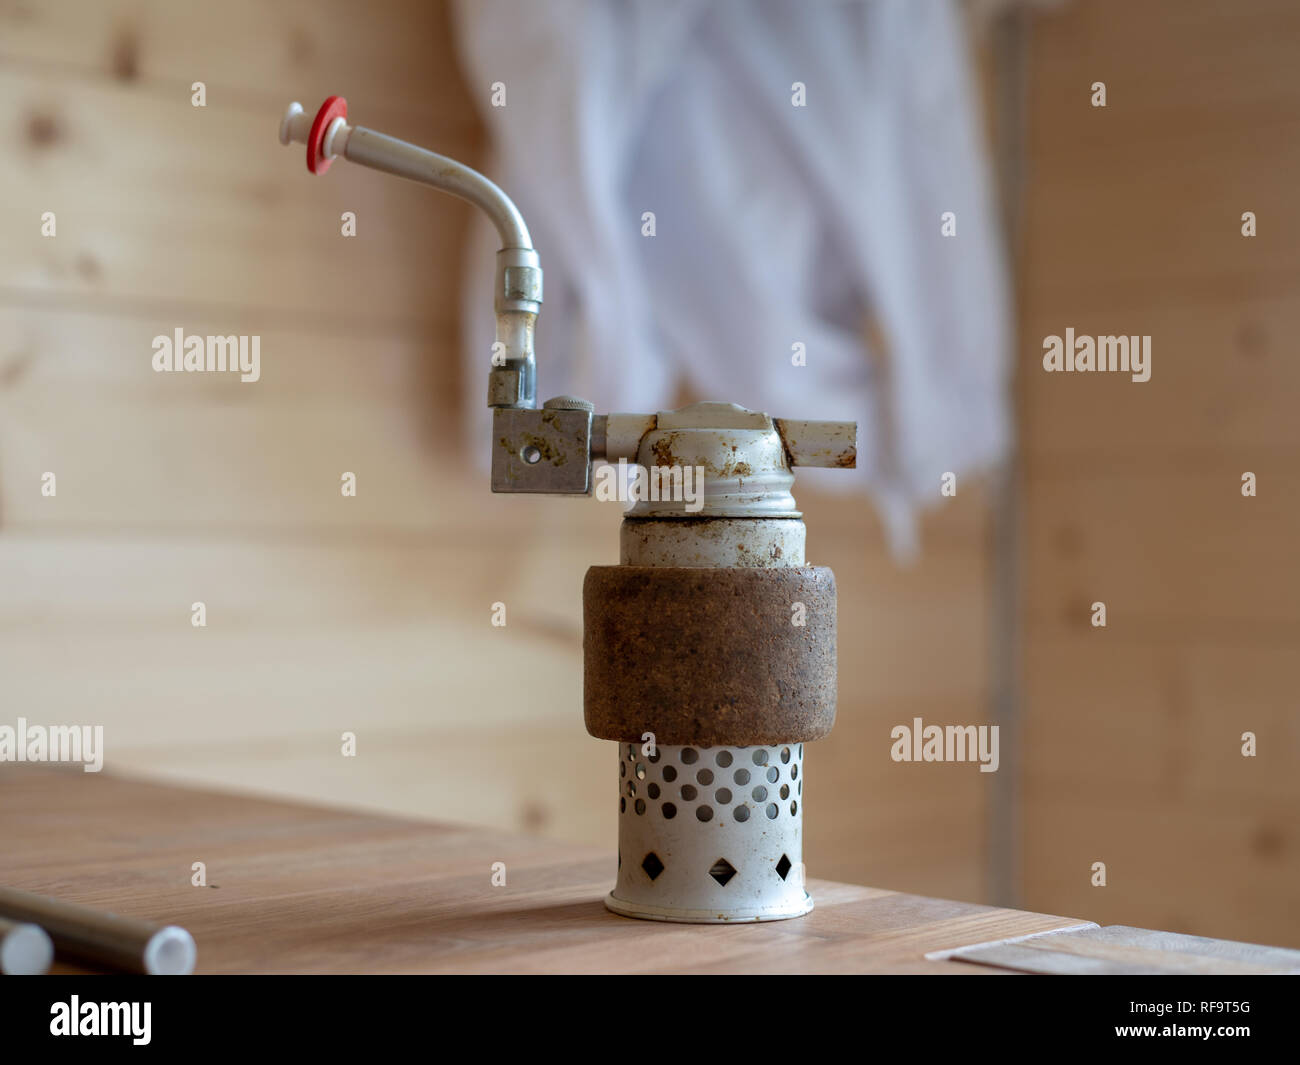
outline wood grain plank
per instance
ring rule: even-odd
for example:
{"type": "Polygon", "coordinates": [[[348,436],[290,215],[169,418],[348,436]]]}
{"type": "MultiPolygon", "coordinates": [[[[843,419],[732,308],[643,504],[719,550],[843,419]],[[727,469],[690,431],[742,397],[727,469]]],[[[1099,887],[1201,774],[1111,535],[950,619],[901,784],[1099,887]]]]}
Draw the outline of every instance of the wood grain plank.
{"type": "Polygon", "coordinates": [[[1300,661],[1291,647],[1224,647],[1208,644],[1155,647],[1100,641],[1081,635],[1056,637],[1036,635],[1029,641],[1026,668],[1025,780],[1040,793],[1064,796],[1098,791],[1147,803],[1173,797],[1184,805],[1187,819],[1225,806],[1243,810],[1300,807],[1300,782],[1293,769],[1300,761],[1300,730],[1291,696],[1300,680],[1300,661]],[[1256,754],[1247,758],[1242,752],[1244,732],[1256,735],[1256,754]]]}
{"type": "Polygon", "coordinates": [[[0,7],[0,58],[4,65],[59,73],[64,79],[84,78],[112,82],[155,93],[188,93],[191,83],[200,79],[208,86],[210,103],[259,110],[269,105],[280,111],[293,98],[312,108],[329,93],[345,92],[354,104],[403,114],[429,116],[428,101],[440,100],[439,120],[464,125],[475,121],[458,67],[448,4],[440,0],[377,0],[362,7],[340,0],[278,0],[272,5],[258,0],[226,0],[220,5],[171,2],[167,0],[101,0],[89,4],[76,0],[13,0],[0,7]]]}
{"type": "Polygon", "coordinates": [[[966,948],[950,956],[974,964],[993,965],[1025,972],[1066,975],[1289,974],[1300,973],[1300,952],[1259,945],[1174,934],[1124,926],[1112,926],[1046,933],[1012,942],[966,948]]]}
{"type": "Polygon", "coordinates": [[[1291,470],[1300,381],[1286,352],[1300,315],[1297,299],[1296,108],[1300,83],[1286,54],[1300,26],[1300,9],[1277,0],[1135,4],[1098,0],[1035,19],[1029,58],[1028,132],[1019,373],[1024,450],[1024,898],[1033,906],[1062,906],[1097,920],[1248,940],[1300,942],[1294,904],[1297,734],[1292,706],[1300,625],[1294,546],[1300,526],[1300,487],[1291,470]],[[1040,341],[1069,327],[1084,335],[1152,335],[1153,379],[1140,385],[1114,375],[1045,374],[1040,341]],[[1241,473],[1251,470],[1268,489],[1252,500],[1240,495],[1241,473]],[[1244,730],[1269,738],[1257,758],[1240,756],[1244,730]],[[1091,887],[1091,862],[1107,861],[1109,886],[1091,887]],[[1093,601],[1107,603],[1107,628],[1089,626],[1093,601]],[[1107,83],[1107,107],[1090,107],[1092,82],[1107,83]],[[1256,212],[1258,236],[1241,236],[1241,213],[1256,212]]]}
{"type": "MultiPolygon", "coordinates": [[[[1214,0],[1179,0],[1173,3],[1134,4],[1125,0],[1091,0],[1087,3],[1062,7],[1033,22],[1029,64],[1033,88],[1032,105],[1065,118],[1081,103],[1088,106],[1093,81],[1104,80],[1109,88],[1105,122],[1079,123],[1072,133],[1086,127],[1095,138],[1113,137],[1117,146],[1131,147],[1133,141],[1158,141],[1165,137],[1220,132],[1223,127],[1293,116],[1300,99],[1300,85],[1291,75],[1294,39],[1300,31],[1300,12],[1287,0],[1251,0],[1247,3],[1222,4],[1214,0]]],[[[1031,126],[1032,143],[1055,143],[1059,131],[1047,126],[1031,126]]],[[[1045,162],[1060,158],[1053,153],[1045,162]]]]}
{"type": "Polygon", "coordinates": [[[152,340],[159,332],[160,313],[134,313],[126,307],[98,310],[83,307],[5,305],[0,300],[0,404],[22,403],[41,408],[52,422],[59,420],[64,401],[73,403],[68,415],[79,413],[74,403],[97,398],[135,415],[159,404],[188,407],[252,403],[274,418],[277,409],[306,397],[327,397],[402,406],[452,407],[454,399],[431,387],[435,381],[445,388],[459,377],[458,353],[451,322],[432,332],[422,328],[370,329],[361,324],[348,331],[341,323],[289,320],[275,313],[246,309],[186,313],[187,334],[260,335],[261,377],[253,384],[238,382],[233,374],[162,373],[154,370],[152,340]]]}
{"type": "Polygon", "coordinates": [[[1300,935],[1294,920],[1294,885],[1300,875],[1300,846],[1297,841],[1293,801],[1189,810],[1173,795],[1146,802],[1111,792],[1102,784],[1071,794],[1043,790],[1030,781],[1025,790],[1025,900],[1030,907],[1063,906],[1101,924],[1131,924],[1189,934],[1299,947],[1300,935]],[[1092,863],[1106,862],[1107,886],[1092,887],[1092,863]]]}
{"type": "Polygon", "coordinates": [[[1109,2],[1082,5],[1036,23],[1030,65],[1028,152],[1035,179],[1027,185],[1023,291],[1032,303],[1047,299],[1070,306],[1091,298],[1142,306],[1157,293],[1176,294],[1186,306],[1231,284],[1246,290],[1274,279],[1292,287],[1300,267],[1294,236],[1300,228],[1300,213],[1280,174],[1293,173],[1300,162],[1294,134],[1297,87],[1283,53],[1296,28],[1296,13],[1274,3],[1242,3],[1227,13],[1208,3],[1131,5],[1109,2]],[[1261,222],[1256,238],[1242,238],[1240,215],[1250,209],[1261,222]],[[1090,106],[1091,84],[1107,82],[1107,107],[1090,106]]]}
{"type": "Polygon", "coordinates": [[[1289,355],[1289,339],[1300,330],[1300,302],[1289,294],[1247,299],[1227,295],[1189,307],[1157,304],[1109,307],[1081,306],[1075,298],[1037,300],[1026,314],[1021,345],[1023,397],[1021,419],[1024,445],[1033,469],[1060,466],[1125,469],[1141,457],[1176,457],[1188,463],[1234,455],[1246,461],[1262,454],[1275,458],[1300,446],[1300,425],[1292,415],[1300,390],[1300,368],[1289,355]],[[1042,368],[1043,338],[1063,335],[1068,326],[1079,336],[1151,336],[1152,379],[1137,383],[1121,373],[1046,373],[1042,368]]]}
{"type": "MultiPolygon", "coordinates": [[[[204,383],[200,388],[225,388],[227,403],[110,404],[65,395],[58,400],[57,419],[39,397],[6,400],[0,434],[0,475],[3,479],[7,521],[11,527],[80,528],[232,530],[303,529],[415,529],[482,519],[503,528],[522,528],[564,505],[575,513],[574,525],[607,509],[615,524],[622,514],[614,503],[515,499],[490,495],[487,473],[445,444],[446,427],[431,430],[427,416],[411,404],[366,403],[336,395],[304,394],[297,402],[266,405],[239,401],[252,386],[229,381],[204,383]],[[58,493],[53,498],[40,495],[43,473],[56,473],[58,493]],[[341,476],[345,471],[357,474],[357,496],[341,495],[341,476]]],[[[169,375],[179,394],[188,387],[187,375],[169,375]]],[[[617,552],[617,537],[611,532],[610,551],[617,552]]]]}
{"type": "MultiPolygon", "coordinates": [[[[276,314],[416,322],[440,315],[446,320],[458,289],[462,236],[472,208],[427,189],[344,165],[320,180],[311,180],[297,151],[289,152],[274,139],[278,116],[216,106],[193,108],[188,99],[151,96],[126,87],[69,81],[59,75],[0,69],[0,126],[15,147],[0,163],[0,179],[9,190],[0,213],[0,238],[11,251],[0,264],[0,291],[11,304],[19,292],[153,307],[166,319],[168,309],[255,307],[276,314]],[[345,210],[356,214],[356,236],[342,236],[340,217],[345,210]],[[57,216],[57,237],[42,234],[43,213],[57,216]],[[123,151],[123,144],[150,145],[149,151],[123,151]]],[[[479,143],[415,125],[393,131],[473,161],[479,143]]]]}
{"type": "Polygon", "coordinates": [[[1223,454],[1211,465],[1143,457],[1140,467],[1123,470],[1060,463],[1040,475],[1031,470],[1027,491],[1027,564],[1030,574],[1024,604],[1032,624],[1073,632],[1090,628],[1091,603],[1107,603],[1107,628],[1094,630],[1101,640],[1175,640],[1190,634],[1234,644],[1253,638],[1274,642],[1295,637],[1300,618],[1300,572],[1293,564],[1293,547],[1300,533],[1300,481],[1290,463],[1282,458],[1223,454]],[[1260,487],[1256,498],[1242,497],[1240,476],[1245,470],[1256,473],[1260,487]]]}
{"type": "Polygon", "coordinates": [[[199,945],[199,972],[746,972],[762,957],[764,972],[963,971],[958,963],[925,960],[925,954],[980,941],[1073,926],[1077,921],[811,880],[818,907],[806,919],[747,926],[681,926],[621,919],[607,913],[600,902],[615,874],[612,848],[584,849],[520,837],[75,774],[7,768],[0,775],[0,832],[10,842],[0,859],[0,874],[7,883],[136,916],[162,917],[189,928],[199,945]],[[191,862],[206,861],[210,888],[190,887],[191,862]],[[507,886],[491,887],[491,864],[506,862],[507,886]]]}

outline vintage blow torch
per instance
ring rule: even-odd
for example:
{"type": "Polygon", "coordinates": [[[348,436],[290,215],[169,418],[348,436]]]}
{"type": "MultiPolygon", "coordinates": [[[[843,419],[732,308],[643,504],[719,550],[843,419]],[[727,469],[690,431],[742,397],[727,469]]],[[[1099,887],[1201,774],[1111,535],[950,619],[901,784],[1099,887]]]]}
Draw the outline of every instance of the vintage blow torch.
{"type": "Polygon", "coordinates": [[[597,414],[589,401],[564,395],[538,405],[534,329],[542,301],[542,270],[525,221],[511,199],[485,176],[449,158],[348,122],[346,101],[334,95],[310,118],[298,103],[289,104],[280,125],[280,142],[306,144],[308,170],[322,174],[336,157],[433,186],[473,203],[488,215],[500,235],[494,294],[496,333],[486,399],[493,412],[490,485],[495,493],[590,494],[594,459],[632,464],[673,486],[685,471],[703,471],[691,504],[672,491],[642,493],[621,523],[619,566],[591,566],[583,583],[585,726],[593,736],[618,742],[618,880],[605,905],[619,915],[656,920],[707,923],[774,920],[802,916],[814,905],[804,886],[802,851],[804,743],[826,737],[834,723],[836,695],[836,589],[830,569],[805,564],[806,529],[791,493],[794,466],[854,467],[856,459],[856,424],[782,419],[720,401],[649,414],[597,414]]]}

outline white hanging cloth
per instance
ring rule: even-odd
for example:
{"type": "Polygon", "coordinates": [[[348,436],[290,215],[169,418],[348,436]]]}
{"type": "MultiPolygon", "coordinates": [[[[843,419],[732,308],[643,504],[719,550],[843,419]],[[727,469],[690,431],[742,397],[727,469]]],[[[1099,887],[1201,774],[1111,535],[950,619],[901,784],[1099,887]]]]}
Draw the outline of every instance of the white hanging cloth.
{"type": "MultiPolygon", "coordinates": [[[[486,170],[516,201],[528,222],[545,271],[545,299],[538,329],[539,398],[569,392],[593,400],[600,412],[667,409],[683,380],[701,398],[728,400],[784,417],[859,421],[859,471],[854,479],[837,470],[823,481],[829,489],[855,483],[875,496],[897,550],[913,547],[916,508],[939,501],[943,473],[962,475],[998,463],[1008,446],[1010,338],[1007,279],[961,13],[953,0],[868,0],[800,4],[779,0],[459,0],[459,45],[474,96],[482,100],[495,154],[486,170]],[[496,82],[505,88],[505,107],[488,106],[496,82]],[[869,319],[888,350],[871,350],[869,319]]],[[[490,435],[482,388],[491,345],[494,232],[481,220],[472,238],[465,302],[467,379],[476,441],[490,435]]]]}

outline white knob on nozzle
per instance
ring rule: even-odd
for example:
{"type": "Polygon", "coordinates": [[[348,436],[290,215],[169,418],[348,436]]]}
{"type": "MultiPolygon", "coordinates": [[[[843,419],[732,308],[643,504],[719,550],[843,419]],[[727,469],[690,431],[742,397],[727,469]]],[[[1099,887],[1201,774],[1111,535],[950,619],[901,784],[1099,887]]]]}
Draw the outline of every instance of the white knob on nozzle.
{"type": "Polygon", "coordinates": [[[307,166],[312,173],[322,174],[328,170],[333,159],[345,153],[352,129],[346,122],[347,107],[346,100],[338,95],[327,98],[314,117],[307,115],[298,101],[290,103],[280,123],[279,140],[286,146],[294,142],[305,144],[307,148],[307,166]]]}
{"type": "Polygon", "coordinates": [[[294,142],[306,144],[310,133],[311,120],[299,102],[295,101],[289,104],[281,121],[279,131],[279,141],[286,146],[294,142]]]}

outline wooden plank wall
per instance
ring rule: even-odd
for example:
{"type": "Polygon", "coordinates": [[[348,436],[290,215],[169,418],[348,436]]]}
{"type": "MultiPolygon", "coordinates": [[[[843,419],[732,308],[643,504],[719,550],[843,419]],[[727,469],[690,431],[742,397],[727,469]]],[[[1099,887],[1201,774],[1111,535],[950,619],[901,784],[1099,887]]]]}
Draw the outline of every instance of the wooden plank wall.
{"type": "Polygon", "coordinates": [[[1300,320],[1300,205],[1294,192],[1300,169],[1300,7],[1280,0],[1160,3],[1087,0],[1035,20],[1030,51],[1027,197],[1023,233],[1021,408],[1026,512],[1024,681],[1026,705],[1025,906],[1099,920],[1290,945],[1300,944],[1300,714],[1300,565],[1300,480],[1294,462],[1300,442],[1300,372],[1293,345],[1300,320]],[[1084,335],[1151,335],[1153,376],[1142,384],[1112,375],[1047,374],[1041,367],[1042,339],[1069,326],[1084,335]],[[1107,604],[1107,627],[1089,624],[1093,601],[1107,604]],[[1258,497],[1242,498],[1241,475],[1258,475],[1258,497]],[[1107,107],[1089,105],[1094,81],[1106,82],[1107,107]],[[1108,865],[1105,888],[1090,885],[1093,861],[1108,865]],[[1256,212],[1258,236],[1241,236],[1244,211],[1256,212]],[[1258,736],[1257,757],[1240,754],[1245,730],[1258,736]]]}
{"type": "MultiPolygon", "coordinates": [[[[469,208],[418,187],[341,165],[315,180],[273,137],[285,103],[343,91],[369,124],[475,163],[485,147],[472,102],[488,90],[466,86],[456,68],[446,6],[408,0],[179,3],[163,0],[14,0],[0,4],[0,249],[0,720],[104,723],[112,770],[510,828],[614,847],[614,749],[586,736],[581,723],[580,586],[586,566],[616,560],[618,510],[600,503],[493,497],[459,452],[458,280],[469,208]],[[181,326],[189,333],[260,334],[263,378],[257,384],[151,371],[151,338],[181,326]],[[358,733],[358,757],[339,756],[341,731],[358,733]],[[357,211],[358,236],[341,238],[339,214],[357,211]],[[340,497],[341,472],[358,473],[358,497],[340,497]],[[492,602],[508,605],[507,628],[489,626],[492,602]],[[206,602],[207,628],[190,626],[190,604],[206,602]],[[207,108],[191,106],[192,82],[206,82],[207,108]],[[57,473],[57,497],[41,497],[43,472],[57,473]],[[56,212],[57,237],[41,236],[42,212],[56,212]]],[[[906,766],[889,761],[889,728],[917,717],[948,723],[982,722],[988,693],[988,501],[977,483],[926,519],[922,562],[902,570],[891,561],[869,504],[803,493],[813,560],[836,568],[841,596],[841,712],[834,738],[809,750],[807,857],[811,874],[957,898],[985,899],[985,799],[992,780],[968,766],[906,766]]]]}

